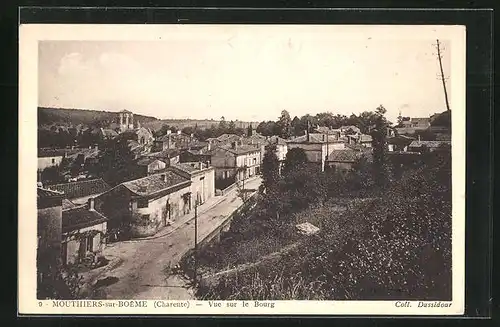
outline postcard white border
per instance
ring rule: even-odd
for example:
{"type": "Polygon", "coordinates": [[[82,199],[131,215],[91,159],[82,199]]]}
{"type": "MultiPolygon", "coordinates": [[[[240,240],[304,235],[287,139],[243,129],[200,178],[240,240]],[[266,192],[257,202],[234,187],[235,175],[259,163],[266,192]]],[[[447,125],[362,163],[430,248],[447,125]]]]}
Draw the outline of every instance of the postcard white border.
{"type": "Polygon", "coordinates": [[[19,33],[19,105],[19,210],[18,233],[19,239],[18,256],[18,309],[20,314],[205,314],[223,314],[256,315],[263,314],[286,315],[461,315],[464,311],[465,283],[465,78],[465,45],[466,31],[464,26],[406,25],[243,25],[90,25],[26,24],[20,26],[19,33]],[[452,257],[453,295],[450,307],[418,308],[418,301],[411,302],[412,307],[396,307],[396,301],[273,301],[274,308],[255,308],[249,300],[249,307],[243,307],[243,301],[217,301],[223,304],[220,308],[210,308],[207,301],[146,301],[147,307],[118,307],[119,301],[101,301],[101,306],[80,307],[70,305],[85,305],[87,301],[67,303],[70,307],[59,307],[52,301],[37,301],[36,296],[36,181],[37,143],[38,71],[38,40],[155,40],[186,39],[204,34],[208,37],[215,37],[212,31],[235,29],[251,28],[263,33],[271,29],[286,29],[290,34],[314,31],[336,33],[342,38],[364,35],[383,35],[386,39],[408,38],[432,40],[437,38],[450,41],[452,79],[450,85],[452,116],[452,164],[453,190],[452,257]],[[157,305],[168,303],[183,303],[189,307],[166,308],[157,305]],[[236,302],[238,307],[228,308],[225,302],[236,302]]]}

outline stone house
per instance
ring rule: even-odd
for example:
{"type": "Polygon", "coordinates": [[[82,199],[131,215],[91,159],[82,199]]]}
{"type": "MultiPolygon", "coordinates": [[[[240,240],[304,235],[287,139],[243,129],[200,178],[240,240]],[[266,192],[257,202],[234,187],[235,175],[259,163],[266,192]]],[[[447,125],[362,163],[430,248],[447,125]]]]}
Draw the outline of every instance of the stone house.
{"type": "Polygon", "coordinates": [[[59,259],[61,252],[62,205],[63,195],[62,193],[37,187],[37,263],[37,281],[38,285],[44,282],[46,277],[45,269],[48,264],[59,259]]]}
{"type": "Polygon", "coordinates": [[[136,165],[137,163],[138,174],[141,176],[146,176],[154,173],[164,169],[168,166],[165,162],[154,157],[144,157],[137,160],[136,165]]]}
{"type": "Polygon", "coordinates": [[[189,162],[200,162],[211,163],[212,152],[208,150],[208,146],[201,149],[196,149],[182,150],[180,154],[179,161],[180,163],[189,162]]]}
{"type": "Polygon", "coordinates": [[[75,204],[83,204],[87,203],[88,199],[95,197],[107,191],[112,188],[102,179],[98,178],[96,179],[79,181],[75,182],[64,183],[48,186],[49,189],[54,190],[60,192],[64,194],[64,198],[69,200],[75,204]]]}
{"type": "Polygon", "coordinates": [[[400,123],[398,127],[396,127],[396,131],[400,134],[413,134],[417,131],[420,131],[428,129],[431,125],[430,124],[431,119],[430,117],[428,118],[413,118],[405,119],[400,123]]]}
{"type": "Polygon", "coordinates": [[[358,133],[358,134],[349,135],[345,136],[347,137],[347,143],[350,144],[360,145],[366,147],[371,148],[372,146],[372,136],[370,135],[358,133]]]}
{"type": "Polygon", "coordinates": [[[328,158],[326,162],[326,166],[332,170],[343,174],[347,173],[353,169],[353,165],[364,155],[370,162],[372,156],[371,152],[367,151],[358,151],[350,149],[344,149],[342,150],[334,150],[329,153],[328,158]]]}
{"type": "Polygon", "coordinates": [[[167,225],[181,216],[190,212],[192,205],[190,197],[190,192],[191,180],[186,177],[171,170],[167,170],[162,172],[138,179],[125,182],[118,185],[107,192],[96,197],[96,209],[109,218],[108,224],[108,228],[129,229],[133,235],[138,236],[152,235],[157,232],[160,227],[167,225]]]}
{"type": "Polygon", "coordinates": [[[141,127],[137,129],[136,128],[135,132],[137,136],[137,142],[141,145],[151,145],[154,141],[154,137],[152,132],[150,129],[143,127],[141,127]]]}
{"type": "MultiPolygon", "coordinates": [[[[191,183],[190,192],[192,196],[191,200],[195,199],[198,200],[198,204],[202,204],[215,195],[215,169],[206,163],[200,162],[185,162],[171,165],[170,169],[174,170],[178,173],[190,179],[191,183]]],[[[195,205],[192,202],[191,205],[195,205]]]]}
{"type": "Polygon", "coordinates": [[[80,262],[90,255],[94,257],[100,254],[105,245],[105,237],[107,229],[107,223],[108,219],[94,209],[94,199],[90,198],[87,204],[80,206],[76,206],[62,211],[62,256],[63,264],[76,264],[80,262]]]}
{"type": "Polygon", "coordinates": [[[57,257],[60,253],[62,228],[62,202],[64,197],[63,193],[38,187],[37,188],[37,227],[38,251],[51,250],[57,257]]]}
{"type": "Polygon", "coordinates": [[[82,150],[80,149],[50,149],[38,148],[38,156],[37,167],[38,171],[42,171],[46,168],[60,165],[64,158],[67,158],[71,156],[76,154],[82,150]]]}
{"type": "Polygon", "coordinates": [[[156,152],[152,152],[144,155],[144,157],[157,159],[165,163],[167,167],[171,164],[180,162],[180,152],[176,149],[167,149],[160,151],[156,152]]]}
{"type": "Polygon", "coordinates": [[[324,171],[326,157],[329,152],[335,150],[340,150],[345,149],[345,145],[343,141],[336,139],[334,135],[330,135],[315,133],[309,133],[306,131],[305,135],[299,136],[291,140],[287,141],[287,151],[296,148],[300,148],[304,151],[309,162],[314,165],[318,166],[321,171],[324,171]]]}
{"type": "Polygon", "coordinates": [[[215,167],[216,183],[223,184],[228,181],[237,182],[259,174],[260,174],[260,167],[262,160],[262,153],[261,147],[250,145],[243,145],[238,142],[234,142],[229,146],[222,146],[217,148],[212,152],[211,165],[215,167]]]}
{"type": "Polygon", "coordinates": [[[414,138],[406,136],[407,135],[399,135],[387,139],[387,150],[390,152],[404,152],[408,151],[408,148],[411,143],[414,139],[414,138]]]}
{"type": "Polygon", "coordinates": [[[171,149],[175,149],[176,147],[174,140],[170,131],[167,131],[167,134],[159,137],[154,140],[153,149],[153,151],[159,152],[164,150],[171,149]]]}
{"type": "Polygon", "coordinates": [[[424,151],[424,148],[431,152],[439,150],[442,147],[451,147],[451,141],[425,141],[415,140],[410,143],[408,147],[408,151],[415,152],[420,152],[424,151]]]}

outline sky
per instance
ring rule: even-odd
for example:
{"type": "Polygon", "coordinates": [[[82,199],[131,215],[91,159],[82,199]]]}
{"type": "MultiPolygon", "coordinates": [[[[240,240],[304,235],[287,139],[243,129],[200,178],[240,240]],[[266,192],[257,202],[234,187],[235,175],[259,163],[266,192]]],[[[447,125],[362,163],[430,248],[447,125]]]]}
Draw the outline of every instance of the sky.
{"type": "MultiPolygon", "coordinates": [[[[292,117],[325,112],[348,115],[373,110],[382,104],[387,110],[387,117],[394,122],[400,111],[404,116],[423,117],[446,110],[443,87],[439,77],[439,65],[435,52],[435,39],[413,38],[411,34],[404,37],[392,38],[382,33],[350,35],[306,30],[271,29],[265,33],[243,26],[229,26],[206,33],[193,33],[165,39],[142,41],[40,41],[38,61],[39,106],[116,111],[126,109],[135,113],[165,119],[169,118],[218,119],[251,121],[276,120],[283,109],[287,110],[292,117]]],[[[449,41],[442,39],[444,76],[451,79],[449,41]]],[[[448,95],[451,100],[450,80],[447,80],[448,95]]]]}

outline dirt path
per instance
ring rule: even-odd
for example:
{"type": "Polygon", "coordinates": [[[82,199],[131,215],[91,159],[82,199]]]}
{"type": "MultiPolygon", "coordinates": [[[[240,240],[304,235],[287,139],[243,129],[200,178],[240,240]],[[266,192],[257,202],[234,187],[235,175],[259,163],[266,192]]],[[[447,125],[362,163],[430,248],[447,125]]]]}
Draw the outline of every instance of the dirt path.
{"type": "MultiPolygon", "coordinates": [[[[177,276],[167,276],[166,267],[175,265],[187,251],[194,246],[194,225],[192,221],[187,221],[171,233],[159,232],[160,236],[146,239],[124,242],[120,242],[109,245],[104,251],[104,256],[115,261],[121,259],[122,263],[115,268],[102,274],[99,279],[108,278],[116,282],[102,288],[106,294],[106,299],[194,299],[193,291],[186,286],[186,281],[177,276]]],[[[216,228],[233,212],[242,205],[242,201],[237,195],[237,191],[235,190],[225,195],[223,201],[198,215],[198,226],[199,240],[206,236],[216,228]]],[[[260,184],[260,179],[256,179],[249,182],[247,188],[257,189],[260,184]]]]}

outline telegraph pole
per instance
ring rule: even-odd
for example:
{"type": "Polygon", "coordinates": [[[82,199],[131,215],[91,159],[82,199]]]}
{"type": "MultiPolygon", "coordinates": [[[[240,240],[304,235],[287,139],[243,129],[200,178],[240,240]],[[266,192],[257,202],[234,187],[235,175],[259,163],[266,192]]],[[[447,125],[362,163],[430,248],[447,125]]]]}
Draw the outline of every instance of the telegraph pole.
{"type": "Polygon", "coordinates": [[[195,214],[194,218],[195,222],[194,227],[194,238],[195,246],[194,244],[195,249],[194,258],[194,284],[197,285],[197,276],[198,256],[198,241],[197,243],[198,235],[197,212],[198,202],[198,198],[196,198],[195,203],[195,214]]]}
{"type": "Polygon", "coordinates": [[[442,64],[442,58],[439,39],[437,39],[437,43],[436,43],[438,62],[439,60],[440,72],[441,76],[440,77],[441,80],[443,85],[445,98],[446,103],[447,111],[450,111],[449,100],[448,102],[448,97],[445,80],[442,64]]]}

